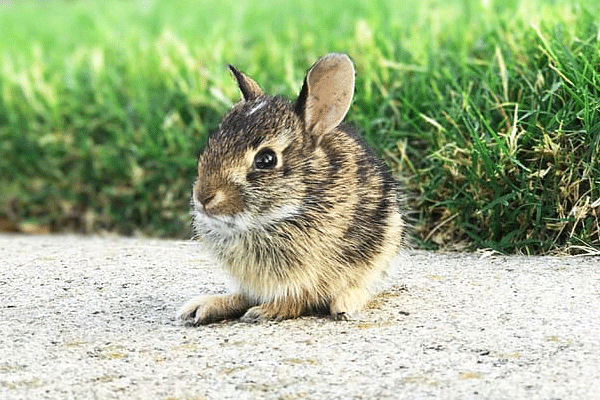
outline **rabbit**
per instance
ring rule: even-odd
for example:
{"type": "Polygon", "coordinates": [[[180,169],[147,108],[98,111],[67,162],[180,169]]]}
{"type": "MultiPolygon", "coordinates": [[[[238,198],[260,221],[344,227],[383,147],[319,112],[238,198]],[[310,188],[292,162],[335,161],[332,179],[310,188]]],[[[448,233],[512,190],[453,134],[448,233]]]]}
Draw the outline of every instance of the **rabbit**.
{"type": "Polygon", "coordinates": [[[227,113],[216,131],[211,134],[198,163],[198,176],[192,191],[193,228],[208,250],[239,286],[237,293],[197,297],[184,304],[178,312],[178,318],[195,325],[239,318],[243,321],[282,320],[319,312],[329,313],[335,319],[346,319],[363,309],[403,246],[406,226],[399,185],[387,167],[352,128],[341,124],[351,105],[355,81],[355,66],[346,54],[331,53],[320,58],[308,71],[298,98],[293,104],[283,97],[264,94],[256,82],[234,67],[229,66],[242,94],[242,100],[227,113]]]}

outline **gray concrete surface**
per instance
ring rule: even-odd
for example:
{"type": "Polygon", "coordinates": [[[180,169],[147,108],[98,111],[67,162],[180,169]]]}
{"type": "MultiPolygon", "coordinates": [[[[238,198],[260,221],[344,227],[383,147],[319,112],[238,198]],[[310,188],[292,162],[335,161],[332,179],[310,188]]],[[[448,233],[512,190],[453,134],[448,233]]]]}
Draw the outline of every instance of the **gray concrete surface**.
{"type": "Polygon", "coordinates": [[[276,323],[249,324],[230,322],[195,328],[182,325],[173,318],[178,307],[193,295],[228,291],[227,278],[203,256],[196,242],[65,236],[0,236],[0,399],[297,399],[413,399],[430,398],[455,399],[587,399],[600,398],[600,258],[483,257],[474,254],[444,255],[427,252],[408,252],[390,286],[355,320],[338,322],[320,317],[308,317],[276,323]]]}

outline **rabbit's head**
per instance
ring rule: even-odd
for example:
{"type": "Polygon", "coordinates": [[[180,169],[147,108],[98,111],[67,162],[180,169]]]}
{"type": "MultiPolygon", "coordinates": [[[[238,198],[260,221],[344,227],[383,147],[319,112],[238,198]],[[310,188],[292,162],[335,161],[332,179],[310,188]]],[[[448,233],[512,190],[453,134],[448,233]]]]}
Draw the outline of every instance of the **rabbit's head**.
{"type": "Polygon", "coordinates": [[[354,67],[349,58],[341,54],[329,54],[320,59],[309,71],[297,101],[293,104],[282,97],[264,94],[256,82],[235,68],[230,66],[242,94],[242,99],[223,119],[218,129],[210,135],[206,147],[199,160],[198,177],[193,187],[193,207],[196,228],[201,232],[229,235],[263,227],[294,216],[310,205],[306,200],[307,188],[314,180],[328,171],[330,166],[324,163],[319,144],[323,136],[337,128],[349,109],[354,89],[354,67]]]}

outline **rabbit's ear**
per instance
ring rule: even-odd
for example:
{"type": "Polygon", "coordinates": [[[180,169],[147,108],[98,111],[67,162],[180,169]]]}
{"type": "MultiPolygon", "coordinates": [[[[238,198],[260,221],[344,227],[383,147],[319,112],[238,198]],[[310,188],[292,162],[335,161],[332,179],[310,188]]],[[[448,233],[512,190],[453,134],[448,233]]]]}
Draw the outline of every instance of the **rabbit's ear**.
{"type": "Polygon", "coordinates": [[[229,69],[234,76],[237,81],[240,90],[245,101],[251,100],[263,94],[262,90],[256,82],[233,66],[229,64],[229,69]]]}
{"type": "Polygon", "coordinates": [[[352,62],[348,56],[344,54],[331,53],[324,56],[315,63],[308,72],[296,104],[296,111],[304,120],[307,129],[311,134],[321,135],[331,131],[341,123],[349,109],[353,96],[355,80],[355,70],[352,62]]]}

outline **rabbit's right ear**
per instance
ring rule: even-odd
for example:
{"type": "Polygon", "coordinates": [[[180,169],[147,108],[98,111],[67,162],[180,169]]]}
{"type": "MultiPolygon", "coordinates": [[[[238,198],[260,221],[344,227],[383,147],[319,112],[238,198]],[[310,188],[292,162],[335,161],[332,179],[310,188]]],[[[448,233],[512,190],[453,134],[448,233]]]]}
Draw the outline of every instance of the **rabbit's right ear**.
{"type": "Polygon", "coordinates": [[[236,79],[244,100],[247,101],[251,100],[259,96],[263,95],[263,91],[255,81],[243,73],[233,66],[229,64],[229,69],[236,79]]]}
{"type": "Polygon", "coordinates": [[[306,128],[310,134],[320,136],[329,132],[338,126],[344,118],[349,109],[353,96],[355,80],[355,71],[353,63],[346,54],[332,53],[324,56],[315,63],[308,72],[301,91],[295,106],[296,111],[304,120],[306,128]]]}

